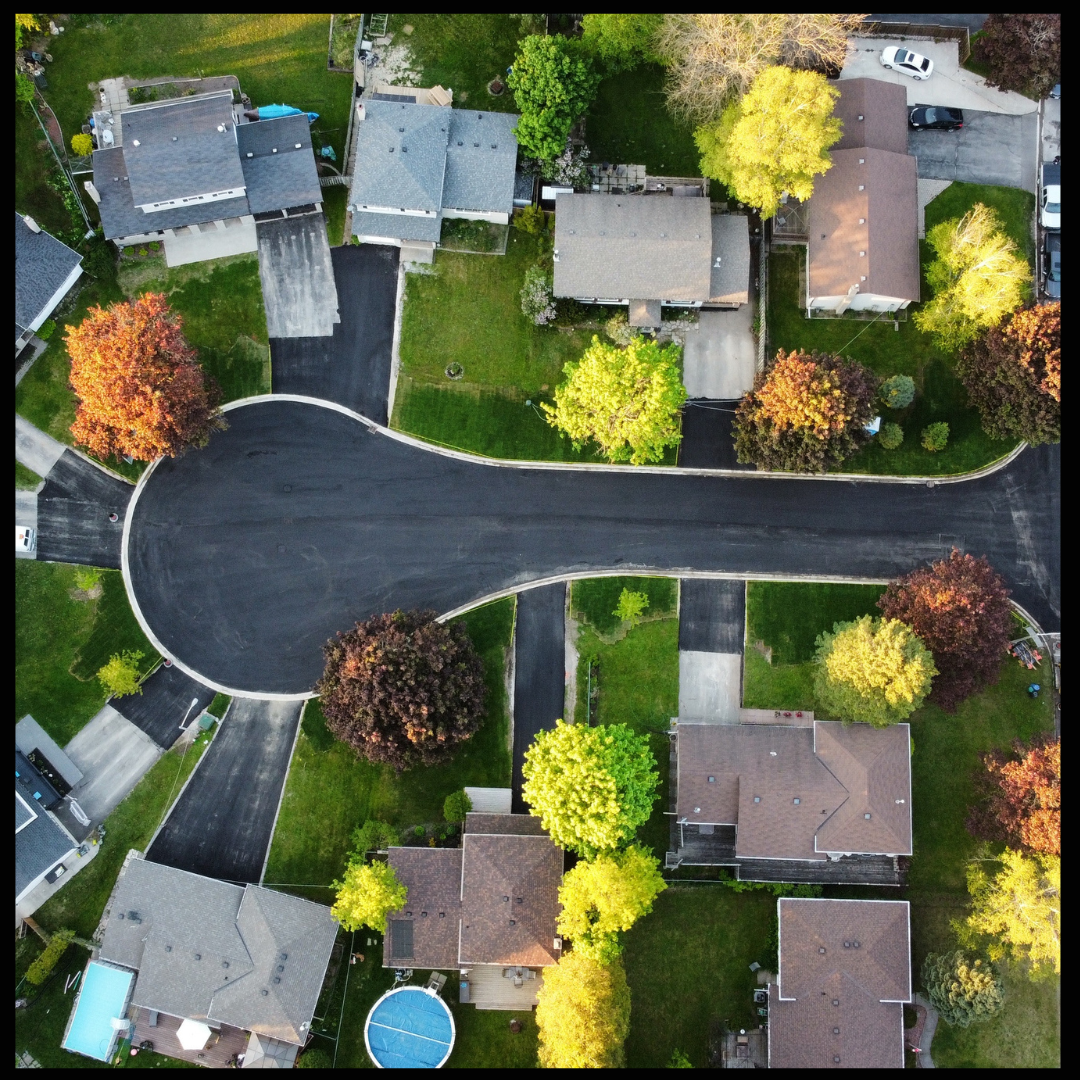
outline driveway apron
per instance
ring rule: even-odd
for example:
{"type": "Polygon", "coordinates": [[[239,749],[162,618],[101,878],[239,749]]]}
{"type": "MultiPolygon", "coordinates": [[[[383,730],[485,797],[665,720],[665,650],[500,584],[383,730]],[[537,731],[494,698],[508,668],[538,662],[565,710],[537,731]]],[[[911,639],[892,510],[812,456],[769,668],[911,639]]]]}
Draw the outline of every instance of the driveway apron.
{"type": "Polygon", "coordinates": [[[745,603],[745,581],[684,579],[680,583],[679,673],[679,714],[681,719],[715,723],[738,723],[742,701],[742,679],[745,603]]]}
{"type": "Polygon", "coordinates": [[[162,663],[141,686],[142,694],[129,696],[113,701],[114,708],[148,736],[163,750],[169,749],[181,735],[180,724],[186,720],[187,725],[194,722],[215,696],[215,691],[199,683],[175,666],[167,667],[162,663]]]}
{"type": "Polygon", "coordinates": [[[215,737],[146,854],[150,860],[214,878],[242,883],[258,882],[271,839],[303,703],[236,698],[215,737]]]}
{"type": "Polygon", "coordinates": [[[684,468],[735,469],[753,471],[753,466],[742,465],[737,461],[733,437],[733,425],[739,400],[704,400],[688,400],[683,408],[682,423],[682,440],[679,447],[678,465],[684,468]]]}

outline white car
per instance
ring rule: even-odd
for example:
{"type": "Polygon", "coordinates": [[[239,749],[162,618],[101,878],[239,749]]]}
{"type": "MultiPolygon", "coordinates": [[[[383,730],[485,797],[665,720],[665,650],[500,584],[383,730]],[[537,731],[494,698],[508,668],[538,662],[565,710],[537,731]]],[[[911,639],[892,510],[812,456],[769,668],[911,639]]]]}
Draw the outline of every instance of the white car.
{"type": "Polygon", "coordinates": [[[36,533],[34,529],[30,527],[16,525],[15,529],[16,533],[16,551],[31,551],[35,549],[36,545],[36,533]]]}
{"type": "Polygon", "coordinates": [[[895,70],[918,80],[925,80],[930,77],[934,69],[933,61],[926,57],[901,47],[891,46],[883,49],[879,59],[883,67],[891,70],[895,70]]]}
{"type": "Polygon", "coordinates": [[[1042,187],[1041,222],[1043,228],[1050,231],[1059,231],[1061,227],[1061,190],[1060,185],[1050,185],[1042,187]]]}

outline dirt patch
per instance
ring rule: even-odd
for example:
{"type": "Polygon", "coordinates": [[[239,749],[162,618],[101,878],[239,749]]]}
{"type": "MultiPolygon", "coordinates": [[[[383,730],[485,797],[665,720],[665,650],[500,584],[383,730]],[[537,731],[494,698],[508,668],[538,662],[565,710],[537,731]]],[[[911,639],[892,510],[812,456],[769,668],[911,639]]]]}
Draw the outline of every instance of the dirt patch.
{"type": "Polygon", "coordinates": [[[420,86],[420,73],[415,67],[415,61],[407,44],[387,44],[379,49],[379,62],[372,73],[378,81],[401,86],[420,86]]]}
{"type": "Polygon", "coordinates": [[[753,644],[753,648],[761,654],[770,665],[772,662],[772,649],[770,646],[766,646],[762,640],[758,640],[753,644]]]}
{"type": "Polygon", "coordinates": [[[74,602],[87,603],[99,599],[103,593],[103,586],[99,581],[88,590],[75,587],[67,591],[69,596],[74,602]]]}

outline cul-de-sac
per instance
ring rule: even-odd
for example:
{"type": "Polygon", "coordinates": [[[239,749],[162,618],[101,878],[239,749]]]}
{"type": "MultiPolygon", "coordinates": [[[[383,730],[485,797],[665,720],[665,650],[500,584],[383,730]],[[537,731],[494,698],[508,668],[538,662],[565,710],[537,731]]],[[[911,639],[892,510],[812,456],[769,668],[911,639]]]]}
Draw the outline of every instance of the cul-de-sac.
{"type": "Polygon", "coordinates": [[[332,14],[16,14],[15,197],[15,1068],[953,1068],[1061,1067],[1061,14],[332,14]]]}

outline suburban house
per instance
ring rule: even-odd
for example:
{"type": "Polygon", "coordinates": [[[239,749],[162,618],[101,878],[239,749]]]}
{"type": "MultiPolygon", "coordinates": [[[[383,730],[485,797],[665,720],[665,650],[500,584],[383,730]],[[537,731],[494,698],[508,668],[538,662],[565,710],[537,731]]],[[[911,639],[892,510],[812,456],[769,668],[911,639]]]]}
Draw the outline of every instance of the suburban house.
{"type": "Polygon", "coordinates": [[[779,968],[777,981],[769,986],[768,1064],[770,1068],[905,1068],[903,1004],[911,1001],[910,909],[907,901],[843,900],[781,898],[778,902],[779,938],[779,968]]]}
{"type": "MultiPolygon", "coordinates": [[[[149,1039],[157,1052],[210,1064],[210,1051],[243,1057],[243,1067],[290,1067],[309,1036],[311,1023],[339,928],[327,907],[255,885],[241,886],[151,862],[134,851],[122,870],[107,909],[97,963],[134,974],[134,983],[128,992],[130,1008],[118,1018],[137,1044],[149,1039]],[[204,1046],[190,1046],[192,1032],[204,1046]]],[[[68,1028],[79,1031],[80,998],[68,1028]]],[[[91,983],[84,979],[82,997],[91,983]]]]}
{"type": "Polygon", "coordinates": [[[741,880],[796,882],[833,882],[900,885],[899,857],[912,854],[910,732],[907,723],[880,730],[868,725],[815,720],[790,714],[755,723],[677,723],[677,775],[672,864],[734,866],[741,880]]]}
{"type": "Polygon", "coordinates": [[[16,259],[15,302],[16,358],[68,293],[82,273],[82,256],[41,228],[33,218],[16,213],[15,255],[16,259]]]}
{"type": "Polygon", "coordinates": [[[468,813],[460,849],[398,847],[389,849],[388,862],[408,891],[405,907],[389,915],[384,945],[384,966],[403,969],[459,970],[461,1000],[481,1008],[530,1009],[535,1003],[544,968],[558,962],[563,946],[556,929],[564,855],[532,815],[502,813],[468,813]]]}
{"type": "Polygon", "coordinates": [[[352,214],[352,232],[359,241],[403,247],[403,259],[430,263],[440,240],[443,219],[462,218],[508,224],[514,207],[517,142],[513,133],[518,117],[512,114],[455,109],[428,91],[427,102],[395,89],[394,93],[376,93],[356,105],[356,163],[348,207],[352,214]]]}
{"type": "Polygon", "coordinates": [[[302,113],[254,121],[233,105],[232,92],[227,90],[125,108],[111,127],[102,127],[93,157],[94,180],[85,187],[98,206],[105,237],[122,247],[161,241],[169,266],[258,251],[255,222],[321,210],[321,193],[307,116],[302,113]]]}
{"type": "Polygon", "coordinates": [[[919,221],[916,159],[907,152],[907,101],[905,88],[878,80],[856,78],[839,83],[840,95],[833,112],[843,123],[842,139],[831,149],[832,167],[817,179],[807,208],[808,264],[806,302],[808,310],[841,314],[845,311],[897,312],[920,299],[919,221]]]}
{"type": "Polygon", "coordinates": [[[713,214],[709,198],[701,197],[700,188],[683,187],[662,196],[558,192],[555,205],[554,295],[584,302],[628,307],[628,323],[644,329],[661,326],[661,306],[733,308],[748,303],[750,260],[748,221],[744,215],[713,214]]]}

